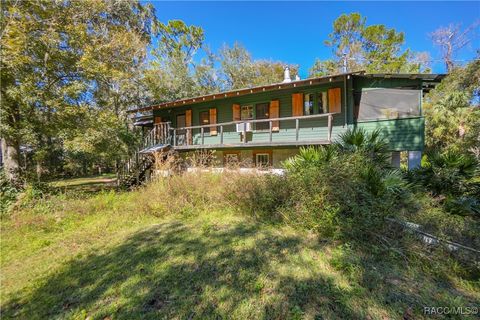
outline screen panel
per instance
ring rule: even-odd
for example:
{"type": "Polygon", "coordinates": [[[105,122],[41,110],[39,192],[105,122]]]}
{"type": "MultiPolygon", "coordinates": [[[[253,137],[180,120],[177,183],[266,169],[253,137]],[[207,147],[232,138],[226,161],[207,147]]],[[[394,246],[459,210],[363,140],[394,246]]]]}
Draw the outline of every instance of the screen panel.
{"type": "Polygon", "coordinates": [[[358,120],[394,119],[401,118],[415,117],[420,115],[421,90],[407,89],[379,88],[372,89],[368,88],[356,93],[356,112],[358,120]]]}

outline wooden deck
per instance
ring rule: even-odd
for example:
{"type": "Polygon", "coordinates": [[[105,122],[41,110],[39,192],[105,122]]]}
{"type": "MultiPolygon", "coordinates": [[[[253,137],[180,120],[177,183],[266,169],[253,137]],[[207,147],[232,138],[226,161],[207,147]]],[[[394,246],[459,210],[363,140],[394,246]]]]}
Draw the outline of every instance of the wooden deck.
{"type": "Polygon", "coordinates": [[[172,128],[170,122],[157,123],[145,139],[144,150],[150,149],[155,146],[160,145],[168,145],[177,150],[214,149],[237,148],[276,147],[294,147],[306,145],[323,145],[332,143],[332,126],[334,113],[328,113],[324,114],[278,118],[236,121],[178,128],[172,128]],[[324,118],[328,120],[322,125],[311,125],[311,128],[326,128],[324,134],[313,140],[311,136],[306,139],[301,136],[302,124],[324,118]],[[278,136],[279,126],[281,123],[290,122],[290,137],[282,136],[278,136]],[[269,128],[260,131],[252,130],[254,126],[260,123],[267,123],[269,128]],[[216,135],[210,135],[205,132],[210,130],[215,129],[216,135]],[[232,134],[238,134],[236,141],[232,141],[232,134]],[[261,134],[263,138],[259,141],[257,139],[261,134]]]}
{"type": "Polygon", "coordinates": [[[296,147],[308,145],[324,145],[331,144],[331,141],[327,140],[315,140],[313,141],[296,141],[274,142],[257,142],[241,143],[233,144],[229,143],[227,144],[192,144],[176,146],[173,146],[173,149],[181,151],[201,149],[218,149],[239,148],[248,149],[246,148],[267,147],[296,147]]]}

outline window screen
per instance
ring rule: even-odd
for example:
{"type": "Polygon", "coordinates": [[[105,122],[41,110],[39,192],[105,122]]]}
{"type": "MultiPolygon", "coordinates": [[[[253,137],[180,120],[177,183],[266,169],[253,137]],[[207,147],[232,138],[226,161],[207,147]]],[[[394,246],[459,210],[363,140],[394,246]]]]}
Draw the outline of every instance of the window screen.
{"type": "Polygon", "coordinates": [[[376,88],[374,89],[362,89],[362,91],[356,93],[356,102],[355,100],[357,119],[360,120],[390,119],[411,117],[420,115],[420,108],[421,90],[405,89],[376,88]]]}

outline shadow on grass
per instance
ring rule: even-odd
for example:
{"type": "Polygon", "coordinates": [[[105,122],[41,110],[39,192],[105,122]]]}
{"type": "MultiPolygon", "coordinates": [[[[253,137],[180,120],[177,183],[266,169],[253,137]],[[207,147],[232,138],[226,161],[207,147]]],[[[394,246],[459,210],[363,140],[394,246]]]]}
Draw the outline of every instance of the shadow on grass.
{"type": "Polygon", "coordinates": [[[305,273],[303,269],[313,267],[300,261],[302,256],[301,252],[307,247],[318,253],[323,249],[320,243],[306,244],[305,238],[273,233],[260,226],[245,224],[237,224],[230,226],[192,226],[176,222],[156,225],[133,235],[124,242],[105,253],[98,253],[76,258],[51,275],[45,278],[30,292],[18,292],[2,305],[2,318],[39,319],[92,317],[97,320],[112,317],[116,319],[171,319],[298,319],[307,315],[311,318],[330,319],[400,318],[409,307],[413,307],[415,315],[421,315],[420,309],[423,305],[448,306],[473,299],[457,300],[455,294],[443,294],[451,285],[439,283],[433,278],[426,280],[423,271],[418,275],[418,279],[406,281],[407,274],[398,263],[386,262],[380,257],[363,257],[356,251],[349,252],[337,259],[335,267],[348,278],[353,272],[355,279],[351,279],[347,287],[340,285],[331,271],[305,273]]]}
{"type": "Polygon", "coordinates": [[[170,223],[155,226],[135,234],[123,243],[106,253],[94,254],[76,259],[68,263],[61,269],[45,279],[31,293],[18,292],[16,296],[5,303],[2,308],[3,318],[43,319],[76,317],[80,314],[91,315],[96,319],[114,315],[114,319],[161,318],[195,319],[214,318],[273,318],[282,319],[296,316],[306,301],[316,297],[308,295],[321,294],[324,298],[321,306],[338,311],[342,316],[353,319],[358,316],[335,297],[347,294],[332,283],[331,279],[308,279],[308,288],[313,288],[312,292],[304,290],[306,284],[288,276],[282,276],[270,266],[273,261],[281,265],[287,264],[290,256],[306,245],[298,237],[275,235],[251,225],[236,225],[232,227],[192,228],[180,223],[170,223]],[[281,279],[272,287],[265,286],[269,279],[281,279]]]}
{"type": "Polygon", "coordinates": [[[58,192],[80,192],[88,194],[92,194],[107,190],[111,190],[116,188],[116,176],[112,174],[107,175],[92,176],[80,178],[66,179],[62,180],[58,180],[52,183],[52,187],[58,192]]]}

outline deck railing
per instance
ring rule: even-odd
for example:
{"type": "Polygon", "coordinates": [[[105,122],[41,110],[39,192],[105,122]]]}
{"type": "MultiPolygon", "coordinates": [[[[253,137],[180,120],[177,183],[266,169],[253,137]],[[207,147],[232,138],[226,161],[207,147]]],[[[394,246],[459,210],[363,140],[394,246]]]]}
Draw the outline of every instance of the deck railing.
{"type": "Polygon", "coordinates": [[[160,144],[165,144],[163,145],[171,144],[170,133],[171,125],[169,121],[155,124],[154,128],[149,131],[144,137],[140,143],[126,158],[121,160],[117,169],[117,179],[119,183],[122,181],[128,181],[130,179],[136,180],[137,184],[142,172],[152,163],[151,155],[146,152],[148,149],[160,144]]]}
{"type": "Polygon", "coordinates": [[[184,146],[200,146],[205,145],[205,129],[208,128],[210,129],[215,128],[219,137],[219,145],[224,145],[224,127],[231,126],[243,125],[243,136],[241,144],[248,144],[248,139],[246,139],[248,128],[260,123],[268,123],[268,131],[264,130],[253,132],[268,132],[269,135],[268,142],[272,144],[274,134],[278,129],[274,131],[274,124],[278,125],[283,122],[291,121],[295,121],[295,142],[300,142],[300,125],[303,120],[313,120],[323,118],[327,118],[327,142],[331,144],[332,138],[332,134],[333,116],[337,113],[327,113],[323,114],[277,118],[235,121],[213,124],[192,126],[177,128],[168,128],[172,133],[171,140],[173,147],[184,146]],[[200,130],[200,143],[193,143],[193,130],[200,130]],[[179,136],[185,137],[184,141],[178,141],[179,136]]]}
{"type": "Polygon", "coordinates": [[[162,122],[154,125],[153,129],[149,131],[145,138],[141,147],[141,150],[144,150],[156,145],[161,144],[172,144],[171,137],[171,122],[162,122]]]}
{"type": "MultiPolygon", "coordinates": [[[[332,139],[332,135],[333,117],[336,113],[327,113],[314,115],[277,118],[249,120],[235,121],[213,124],[192,126],[177,128],[173,128],[170,122],[157,123],[145,136],[137,149],[121,162],[117,172],[119,181],[127,181],[131,179],[138,181],[142,173],[151,163],[151,153],[155,151],[152,148],[170,145],[174,148],[187,149],[202,146],[206,147],[211,146],[219,147],[227,145],[224,142],[225,127],[230,126],[235,126],[234,132],[237,132],[236,128],[237,124],[243,126],[242,135],[242,140],[234,145],[228,143],[228,146],[247,146],[254,143],[248,141],[247,134],[249,127],[253,130],[253,127],[264,123],[268,123],[268,129],[264,128],[255,130],[253,134],[260,132],[264,133],[268,133],[268,140],[260,143],[263,145],[274,145],[274,134],[281,129],[280,123],[289,121],[294,123],[295,136],[294,143],[303,142],[300,138],[301,121],[304,121],[327,118],[327,140],[307,141],[310,142],[331,143],[332,139]],[[205,145],[205,128],[216,129],[219,143],[205,145]],[[193,143],[193,134],[194,130],[200,130],[200,136],[199,143],[193,143]],[[178,138],[183,136],[183,141],[178,138]]],[[[292,142],[281,140],[278,144],[292,142]]],[[[310,125],[313,127],[318,127],[322,125],[310,125]]]]}

